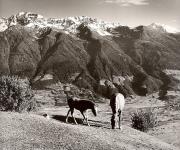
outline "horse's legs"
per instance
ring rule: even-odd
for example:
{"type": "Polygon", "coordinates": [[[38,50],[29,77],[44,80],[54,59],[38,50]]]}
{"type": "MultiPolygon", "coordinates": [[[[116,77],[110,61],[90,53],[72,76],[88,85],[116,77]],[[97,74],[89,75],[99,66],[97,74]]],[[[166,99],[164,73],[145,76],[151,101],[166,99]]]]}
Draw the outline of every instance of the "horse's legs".
{"type": "Polygon", "coordinates": [[[113,113],[111,119],[111,125],[112,129],[115,129],[115,115],[117,114],[113,113]]]}
{"type": "Polygon", "coordinates": [[[70,109],[69,109],[66,117],[66,124],[68,121],[69,112],[72,110],[70,109]]]}
{"type": "Polygon", "coordinates": [[[86,121],[86,118],[83,112],[81,110],[81,113],[83,117],[83,124],[85,119],[86,121]]]}
{"type": "Polygon", "coordinates": [[[119,129],[121,129],[121,117],[122,111],[120,110],[118,110],[118,116],[119,120],[118,121],[119,129]]]}
{"type": "Polygon", "coordinates": [[[71,109],[71,115],[76,125],[77,124],[78,124],[76,120],[73,115],[74,109],[71,109]]]}
{"type": "Polygon", "coordinates": [[[86,110],[86,121],[88,126],[90,126],[89,122],[88,121],[88,115],[86,110]]]}
{"type": "Polygon", "coordinates": [[[87,113],[85,117],[84,112],[87,112],[85,111],[80,113],[82,114],[84,119],[83,118],[83,123],[85,119],[87,124],[89,126],[90,126],[88,122],[87,113]]]}

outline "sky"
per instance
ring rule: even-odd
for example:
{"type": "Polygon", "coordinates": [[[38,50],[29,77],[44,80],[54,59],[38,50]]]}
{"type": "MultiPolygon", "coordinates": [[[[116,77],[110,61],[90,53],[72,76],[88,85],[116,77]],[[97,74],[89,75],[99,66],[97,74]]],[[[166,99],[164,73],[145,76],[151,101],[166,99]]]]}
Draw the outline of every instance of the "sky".
{"type": "Polygon", "coordinates": [[[124,25],[132,26],[132,27],[140,25],[148,25],[155,22],[156,23],[164,24],[180,29],[180,0],[0,0],[0,17],[9,17],[12,15],[22,11],[28,12],[32,12],[40,14],[46,18],[60,18],[72,16],[87,16],[99,19],[110,22],[118,22],[124,25]]]}

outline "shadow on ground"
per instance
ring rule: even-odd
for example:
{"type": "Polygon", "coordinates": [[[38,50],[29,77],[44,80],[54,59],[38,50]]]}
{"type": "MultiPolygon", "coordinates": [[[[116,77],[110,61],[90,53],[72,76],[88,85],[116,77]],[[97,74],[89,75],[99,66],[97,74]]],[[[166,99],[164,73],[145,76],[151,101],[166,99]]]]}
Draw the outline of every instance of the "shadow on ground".
{"type": "MultiPolygon", "coordinates": [[[[91,126],[96,127],[100,127],[107,128],[109,127],[105,127],[108,125],[105,123],[101,123],[103,122],[93,120],[89,120],[90,127],[91,126]]],[[[60,115],[52,115],[52,117],[50,118],[57,120],[57,121],[66,122],[65,119],[66,121],[66,116],[60,115]]],[[[78,124],[82,125],[86,125],[88,124],[82,122],[84,121],[80,118],[75,118],[78,124]]],[[[74,124],[74,121],[72,117],[69,117],[68,119],[68,123],[70,123],[74,124]]]]}
{"type": "MultiPolygon", "coordinates": [[[[65,122],[66,122],[65,119],[66,121],[66,116],[60,115],[52,115],[52,119],[54,119],[58,121],[65,122]]],[[[83,124],[83,123],[82,119],[78,118],[75,118],[78,124],[83,124]]],[[[74,123],[74,121],[72,117],[69,117],[68,119],[68,123],[74,123]]]]}

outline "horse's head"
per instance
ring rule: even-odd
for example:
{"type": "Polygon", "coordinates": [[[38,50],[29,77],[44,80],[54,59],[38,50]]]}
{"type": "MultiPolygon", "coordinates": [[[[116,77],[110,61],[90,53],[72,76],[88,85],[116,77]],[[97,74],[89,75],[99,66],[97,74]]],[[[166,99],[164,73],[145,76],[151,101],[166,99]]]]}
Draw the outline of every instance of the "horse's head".
{"type": "Polygon", "coordinates": [[[72,104],[74,102],[73,97],[72,99],[71,97],[67,99],[68,104],[72,104]]]}

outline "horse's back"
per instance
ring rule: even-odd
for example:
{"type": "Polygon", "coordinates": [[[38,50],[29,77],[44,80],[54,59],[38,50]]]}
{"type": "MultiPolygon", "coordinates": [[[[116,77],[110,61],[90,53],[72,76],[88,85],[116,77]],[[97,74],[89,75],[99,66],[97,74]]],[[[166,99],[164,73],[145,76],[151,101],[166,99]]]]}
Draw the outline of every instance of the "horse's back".
{"type": "Polygon", "coordinates": [[[77,100],[76,102],[75,100],[74,106],[75,108],[81,111],[84,111],[88,109],[92,109],[95,105],[95,103],[91,101],[87,100],[77,100]]]}
{"type": "Polygon", "coordinates": [[[120,93],[117,93],[116,96],[115,100],[116,102],[116,110],[121,109],[119,110],[123,110],[125,104],[125,100],[124,96],[120,93]]]}

